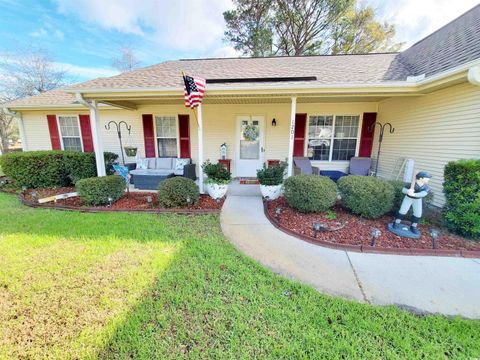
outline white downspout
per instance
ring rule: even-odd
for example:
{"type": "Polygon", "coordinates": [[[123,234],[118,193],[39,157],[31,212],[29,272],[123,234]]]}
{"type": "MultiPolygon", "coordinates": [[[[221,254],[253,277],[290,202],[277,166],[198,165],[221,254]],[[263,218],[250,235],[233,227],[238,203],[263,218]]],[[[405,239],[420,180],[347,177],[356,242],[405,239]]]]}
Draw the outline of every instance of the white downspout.
{"type": "Polygon", "coordinates": [[[288,152],[288,168],[287,175],[288,177],[293,175],[293,160],[294,140],[295,128],[296,106],[296,102],[297,98],[292,96],[291,101],[291,108],[290,129],[289,145],[288,152]]]}
{"type": "Polygon", "coordinates": [[[478,86],[480,86],[480,65],[478,65],[470,68],[468,72],[468,81],[472,84],[478,86]]]}
{"type": "Polygon", "coordinates": [[[17,119],[18,126],[19,130],[19,134],[22,144],[22,150],[24,151],[28,151],[27,141],[26,140],[25,129],[23,120],[22,115],[20,112],[12,111],[11,110],[7,108],[3,108],[4,113],[17,119]]]}
{"type": "Polygon", "coordinates": [[[76,93],[76,100],[81,104],[87,107],[90,111],[90,121],[91,125],[92,137],[95,153],[97,172],[97,176],[106,176],[106,171],[103,150],[103,146],[100,139],[100,120],[99,116],[98,105],[96,101],[89,102],[84,99],[81,93],[76,93]]]}

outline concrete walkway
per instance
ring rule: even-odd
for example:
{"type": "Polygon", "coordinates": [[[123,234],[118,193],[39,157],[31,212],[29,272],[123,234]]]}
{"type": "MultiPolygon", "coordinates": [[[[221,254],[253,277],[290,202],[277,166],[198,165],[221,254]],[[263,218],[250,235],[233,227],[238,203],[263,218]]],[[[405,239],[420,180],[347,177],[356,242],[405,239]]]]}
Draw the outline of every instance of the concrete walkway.
{"type": "Polygon", "coordinates": [[[265,216],[258,186],[233,184],[221,213],[221,224],[224,234],[238,249],[279,274],[311,285],[320,291],[332,295],[378,305],[394,304],[420,312],[440,313],[447,315],[459,315],[470,318],[480,318],[480,259],[416,256],[403,256],[376,254],[369,254],[335,250],[307,243],[284,233],[272,226],[265,216]]]}

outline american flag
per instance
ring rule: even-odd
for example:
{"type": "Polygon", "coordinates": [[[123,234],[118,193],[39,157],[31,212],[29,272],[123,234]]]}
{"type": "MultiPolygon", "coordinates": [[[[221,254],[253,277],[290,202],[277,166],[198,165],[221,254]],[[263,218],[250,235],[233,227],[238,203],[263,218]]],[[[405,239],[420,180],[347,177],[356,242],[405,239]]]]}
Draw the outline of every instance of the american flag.
{"type": "Polygon", "coordinates": [[[184,84],[184,88],[185,106],[193,109],[199,105],[202,101],[205,91],[206,80],[202,78],[196,76],[192,77],[193,76],[183,75],[184,84]]]}

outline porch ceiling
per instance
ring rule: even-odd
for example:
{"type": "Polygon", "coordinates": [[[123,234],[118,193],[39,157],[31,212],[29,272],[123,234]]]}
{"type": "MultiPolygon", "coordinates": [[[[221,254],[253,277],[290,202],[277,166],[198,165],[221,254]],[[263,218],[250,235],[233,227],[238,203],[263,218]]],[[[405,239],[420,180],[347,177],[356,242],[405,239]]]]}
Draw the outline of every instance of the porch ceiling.
{"type": "MultiPolygon", "coordinates": [[[[246,96],[236,95],[210,96],[206,95],[203,101],[204,105],[215,104],[291,104],[291,96],[253,95],[246,96]]],[[[98,99],[98,101],[106,103],[113,106],[117,105],[123,108],[135,108],[139,105],[176,105],[183,104],[184,100],[183,96],[167,96],[163,97],[139,98],[138,97],[112,98],[98,99]]],[[[330,103],[353,102],[377,102],[388,98],[392,96],[391,94],[385,95],[367,95],[363,94],[346,96],[341,96],[334,94],[330,95],[326,94],[321,96],[297,96],[297,103],[330,103]]],[[[421,96],[420,94],[416,94],[411,96],[421,96]]]]}

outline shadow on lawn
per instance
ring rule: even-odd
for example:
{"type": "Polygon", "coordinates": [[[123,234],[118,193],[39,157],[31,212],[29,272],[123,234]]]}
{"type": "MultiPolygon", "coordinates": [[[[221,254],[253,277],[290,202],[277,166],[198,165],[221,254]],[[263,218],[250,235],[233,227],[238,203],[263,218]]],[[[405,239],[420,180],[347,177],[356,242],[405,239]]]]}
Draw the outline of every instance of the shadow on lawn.
{"type": "Polygon", "coordinates": [[[71,240],[84,239],[123,239],[144,242],[150,241],[173,242],[186,237],[200,234],[204,231],[208,231],[208,227],[217,222],[218,215],[187,215],[165,214],[157,215],[153,214],[105,213],[84,213],[42,209],[34,209],[22,205],[15,196],[0,193],[0,234],[29,234],[60,237],[71,240]]]}

